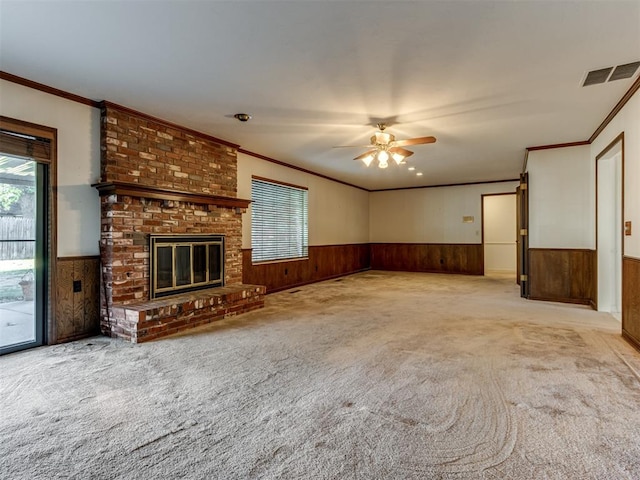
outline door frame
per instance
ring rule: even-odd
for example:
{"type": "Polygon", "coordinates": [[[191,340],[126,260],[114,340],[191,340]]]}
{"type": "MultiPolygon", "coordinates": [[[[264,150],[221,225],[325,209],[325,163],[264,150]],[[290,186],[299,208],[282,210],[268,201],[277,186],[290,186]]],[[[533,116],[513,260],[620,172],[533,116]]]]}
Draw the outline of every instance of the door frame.
{"type": "MultiPolygon", "coordinates": [[[[0,116],[0,129],[16,133],[43,138],[49,140],[50,152],[48,161],[43,159],[34,160],[48,165],[46,176],[47,183],[43,200],[47,211],[44,223],[46,243],[44,247],[44,264],[45,280],[41,286],[43,302],[41,315],[43,315],[42,345],[56,343],[57,338],[56,319],[56,301],[57,243],[57,129],[17,119],[0,116]]],[[[3,349],[3,353],[8,353],[30,347],[21,347],[3,349]]]]}
{"type": "MultiPolygon", "coordinates": [[[[595,248],[594,271],[595,278],[593,283],[594,287],[594,296],[592,308],[597,311],[598,307],[598,298],[599,294],[598,289],[599,274],[598,269],[598,161],[603,158],[619,143],[621,147],[621,204],[620,219],[623,230],[621,235],[620,262],[622,291],[620,295],[624,295],[624,283],[625,285],[624,270],[622,267],[625,253],[624,248],[625,240],[624,229],[625,207],[625,155],[624,132],[622,132],[612,140],[595,158],[595,248]]],[[[622,298],[621,307],[622,324],[624,325],[624,298],[622,298]]]]}
{"type": "Polygon", "coordinates": [[[520,183],[517,189],[517,194],[518,222],[517,226],[518,262],[519,273],[518,282],[520,286],[520,297],[530,299],[530,282],[528,277],[530,268],[529,245],[529,237],[528,233],[529,227],[529,196],[528,192],[529,176],[528,172],[525,172],[520,175],[520,183]]]}

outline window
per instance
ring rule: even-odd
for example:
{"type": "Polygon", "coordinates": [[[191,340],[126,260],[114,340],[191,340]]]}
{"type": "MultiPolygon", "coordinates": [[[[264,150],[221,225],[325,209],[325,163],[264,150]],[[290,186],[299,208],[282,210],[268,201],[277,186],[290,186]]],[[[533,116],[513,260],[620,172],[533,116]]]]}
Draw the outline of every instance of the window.
{"type": "Polygon", "coordinates": [[[287,185],[264,179],[252,177],[252,261],[259,262],[308,257],[308,193],[306,188],[287,185]]]}

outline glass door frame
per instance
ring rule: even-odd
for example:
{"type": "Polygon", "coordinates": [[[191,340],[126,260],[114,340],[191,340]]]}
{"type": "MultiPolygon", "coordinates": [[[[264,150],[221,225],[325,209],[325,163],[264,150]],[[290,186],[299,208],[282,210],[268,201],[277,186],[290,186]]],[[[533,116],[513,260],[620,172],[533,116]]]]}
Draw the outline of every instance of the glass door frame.
{"type": "MultiPolygon", "coordinates": [[[[2,116],[0,116],[0,130],[47,140],[50,146],[48,156],[32,156],[19,152],[5,151],[4,154],[27,158],[36,162],[36,237],[34,255],[35,293],[34,297],[35,305],[34,311],[35,331],[34,340],[14,344],[0,348],[0,355],[48,344],[56,343],[55,312],[55,299],[56,295],[55,284],[56,271],[57,205],[56,199],[57,175],[57,129],[2,116]]],[[[5,149],[0,145],[0,151],[5,149]]]]}

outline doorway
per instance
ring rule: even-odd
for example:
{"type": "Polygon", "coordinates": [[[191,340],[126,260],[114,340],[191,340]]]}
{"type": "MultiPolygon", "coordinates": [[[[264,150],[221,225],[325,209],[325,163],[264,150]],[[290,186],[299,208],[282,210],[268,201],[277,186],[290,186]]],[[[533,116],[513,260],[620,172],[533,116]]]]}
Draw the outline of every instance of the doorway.
{"type": "Polygon", "coordinates": [[[49,206],[51,193],[49,168],[52,155],[52,140],[5,129],[6,119],[2,118],[2,127],[0,131],[0,319],[0,354],[43,345],[47,339],[46,332],[49,302],[48,298],[50,269],[49,260],[50,241],[49,234],[51,219],[49,206]]]}
{"type": "Polygon", "coordinates": [[[622,267],[623,245],[622,229],[623,205],[623,146],[622,139],[618,139],[596,158],[596,218],[597,290],[597,310],[610,313],[621,321],[622,301],[622,267]]]}
{"type": "Polygon", "coordinates": [[[505,194],[487,194],[482,196],[482,208],[484,263],[484,274],[506,276],[516,279],[517,263],[517,220],[516,215],[517,211],[516,196],[515,192],[505,194]]]}

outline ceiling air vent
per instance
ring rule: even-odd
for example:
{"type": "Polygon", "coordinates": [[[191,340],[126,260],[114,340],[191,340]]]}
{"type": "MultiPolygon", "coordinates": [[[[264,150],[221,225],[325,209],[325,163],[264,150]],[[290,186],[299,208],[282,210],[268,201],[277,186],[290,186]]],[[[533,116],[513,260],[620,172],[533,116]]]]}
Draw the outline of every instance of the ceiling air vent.
{"type": "Polygon", "coordinates": [[[618,80],[631,78],[635,75],[640,65],[640,61],[634,62],[614,67],[610,67],[591,71],[587,74],[582,87],[618,80]]]}
{"type": "Polygon", "coordinates": [[[587,74],[586,78],[583,84],[583,87],[598,84],[605,83],[613,67],[609,67],[607,68],[591,71],[587,74]]]}
{"type": "Polygon", "coordinates": [[[635,74],[637,70],[640,65],[640,61],[631,63],[617,66],[611,75],[608,81],[610,82],[616,80],[631,78],[635,74]]]}

